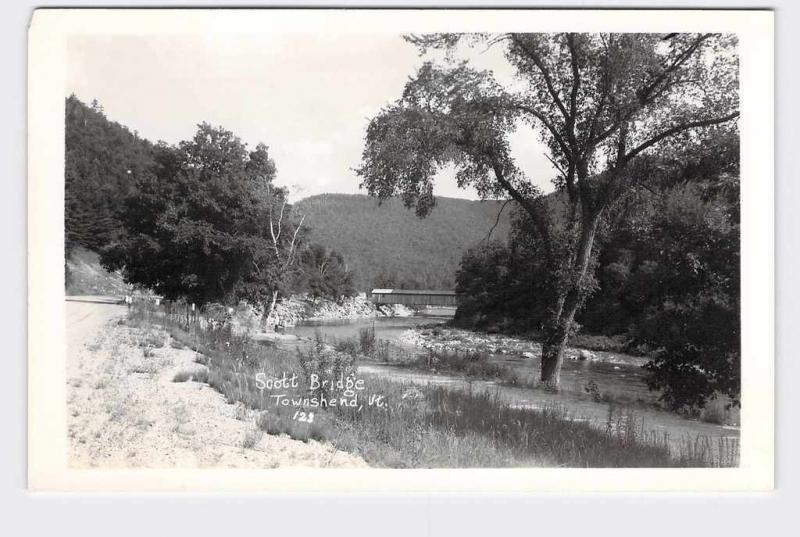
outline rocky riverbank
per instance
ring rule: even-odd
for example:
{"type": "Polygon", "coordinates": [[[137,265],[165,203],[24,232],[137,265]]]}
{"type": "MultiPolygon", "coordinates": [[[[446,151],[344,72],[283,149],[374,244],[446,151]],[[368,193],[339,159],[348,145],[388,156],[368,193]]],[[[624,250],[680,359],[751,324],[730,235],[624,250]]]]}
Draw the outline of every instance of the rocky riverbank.
{"type": "Polygon", "coordinates": [[[274,327],[292,327],[302,322],[313,321],[330,321],[385,317],[405,317],[414,315],[414,310],[402,305],[375,305],[363,295],[344,299],[341,303],[321,298],[313,299],[305,295],[295,295],[277,304],[273,316],[274,327]]]}
{"type": "MultiPolygon", "coordinates": [[[[439,352],[483,352],[493,354],[519,355],[529,358],[540,358],[542,350],[541,343],[527,339],[499,334],[489,334],[438,325],[429,325],[410,329],[401,334],[400,341],[405,344],[412,345],[439,352]]],[[[566,359],[581,361],[601,361],[611,363],[634,363],[638,365],[644,364],[648,359],[641,357],[635,357],[619,353],[603,351],[593,351],[571,347],[566,350],[566,359]]]]}

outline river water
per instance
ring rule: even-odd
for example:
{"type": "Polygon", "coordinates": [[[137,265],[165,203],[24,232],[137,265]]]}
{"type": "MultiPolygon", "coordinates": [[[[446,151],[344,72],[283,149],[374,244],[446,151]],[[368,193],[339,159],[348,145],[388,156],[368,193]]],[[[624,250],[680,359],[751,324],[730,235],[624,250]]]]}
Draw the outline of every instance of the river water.
{"type": "MultiPolygon", "coordinates": [[[[600,391],[610,393],[632,402],[653,403],[657,401],[657,394],[648,390],[644,382],[644,372],[641,366],[646,362],[643,358],[616,353],[596,352],[599,360],[565,360],[562,369],[561,379],[562,391],[566,392],[585,393],[585,386],[593,381],[600,391]]],[[[436,324],[444,325],[451,317],[435,315],[385,318],[330,322],[312,322],[286,330],[303,339],[314,339],[318,333],[329,342],[344,339],[357,338],[362,328],[374,328],[376,337],[391,342],[390,353],[425,354],[425,349],[402,342],[399,337],[407,330],[421,326],[427,329],[436,324]]],[[[534,341],[515,344],[515,352],[489,353],[489,360],[512,369],[523,379],[533,381],[537,378],[540,366],[541,346],[534,341]],[[533,357],[526,356],[522,353],[527,353],[533,357]]]]}
{"type": "MultiPolygon", "coordinates": [[[[707,438],[715,443],[718,438],[739,438],[739,428],[707,423],[655,408],[658,394],[648,390],[644,382],[643,358],[616,353],[596,352],[597,360],[564,360],[561,376],[561,390],[557,395],[541,389],[505,386],[491,381],[468,379],[459,376],[412,369],[387,363],[366,362],[359,365],[359,371],[401,381],[442,385],[461,390],[488,390],[511,405],[532,408],[542,408],[557,405],[562,407],[576,419],[586,420],[604,428],[610,414],[632,414],[643,429],[661,439],[667,438],[674,452],[680,452],[687,439],[707,438]],[[596,401],[584,388],[591,382],[596,385],[600,393],[609,393],[614,402],[596,401]]],[[[374,327],[376,337],[390,342],[390,355],[427,354],[425,349],[408,343],[400,336],[409,329],[430,330],[434,324],[444,325],[451,317],[438,315],[368,319],[331,322],[311,322],[285,330],[304,341],[310,341],[319,335],[329,342],[350,338],[357,338],[361,329],[374,327]]],[[[503,352],[490,353],[488,359],[513,369],[523,378],[534,380],[539,373],[541,347],[536,343],[507,338],[515,344],[510,348],[504,345],[503,352]]]]}

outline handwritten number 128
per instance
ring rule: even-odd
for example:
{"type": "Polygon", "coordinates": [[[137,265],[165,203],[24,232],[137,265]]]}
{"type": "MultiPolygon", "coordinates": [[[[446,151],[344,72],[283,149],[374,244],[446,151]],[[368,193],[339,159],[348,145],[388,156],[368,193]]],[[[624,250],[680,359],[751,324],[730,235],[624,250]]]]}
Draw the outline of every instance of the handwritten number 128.
{"type": "Polygon", "coordinates": [[[293,416],[293,419],[301,422],[312,423],[314,418],[314,413],[312,412],[307,413],[303,411],[296,411],[293,416]]]}

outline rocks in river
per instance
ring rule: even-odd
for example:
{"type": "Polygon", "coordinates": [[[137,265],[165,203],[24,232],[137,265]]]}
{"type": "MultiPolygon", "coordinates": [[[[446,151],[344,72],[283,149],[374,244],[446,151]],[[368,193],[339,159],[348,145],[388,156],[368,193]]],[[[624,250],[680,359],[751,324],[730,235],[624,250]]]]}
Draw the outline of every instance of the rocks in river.
{"type": "MultiPolygon", "coordinates": [[[[428,350],[469,353],[475,352],[519,356],[529,359],[538,359],[541,355],[541,344],[536,342],[519,337],[482,333],[446,326],[423,325],[404,331],[399,338],[404,344],[417,346],[428,350]]],[[[564,353],[565,358],[572,361],[591,362],[601,362],[614,364],[640,366],[647,362],[646,358],[613,353],[605,351],[598,352],[570,347],[564,353]]]]}
{"type": "Polygon", "coordinates": [[[567,349],[565,352],[566,357],[571,360],[576,361],[597,361],[601,358],[597,354],[591,351],[584,349],[567,349]]]}
{"type": "Polygon", "coordinates": [[[422,346],[424,340],[423,337],[424,332],[422,333],[414,329],[407,329],[401,333],[398,337],[399,342],[408,345],[422,346]]]}
{"type": "Polygon", "coordinates": [[[400,304],[385,304],[378,306],[378,311],[381,315],[389,317],[409,317],[415,315],[415,311],[407,306],[400,304]]]}

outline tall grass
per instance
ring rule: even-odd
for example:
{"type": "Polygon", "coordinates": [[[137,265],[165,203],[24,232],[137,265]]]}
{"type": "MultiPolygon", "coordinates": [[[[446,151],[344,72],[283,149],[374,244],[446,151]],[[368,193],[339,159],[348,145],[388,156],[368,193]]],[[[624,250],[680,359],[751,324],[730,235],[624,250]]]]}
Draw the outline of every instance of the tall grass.
{"type": "MultiPolygon", "coordinates": [[[[340,342],[332,348],[319,337],[309,348],[293,351],[255,342],[224,327],[188,326],[183,320],[146,308],[132,308],[128,322],[133,325],[160,324],[175,338],[198,353],[197,359],[208,367],[207,382],[233,403],[241,403],[257,412],[256,427],[269,434],[285,434],[302,441],[318,440],[330,442],[338,449],[360,455],[372,466],[403,468],[556,466],[573,467],[649,467],[734,465],[738,459],[738,443],[732,440],[713,442],[704,438],[688,439],[678,453],[671,453],[668,438],[643,431],[633,416],[610,412],[605,429],[577,420],[560,407],[540,409],[516,408],[487,392],[471,393],[444,388],[403,383],[376,376],[360,375],[368,389],[359,395],[361,404],[357,408],[345,406],[309,408],[276,405],[269,392],[257,388],[256,373],[279,378],[286,372],[307,380],[312,373],[323,376],[355,374],[354,355],[342,351],[340,342]],[[298,410],[315,413],[312,421],[296,420],[298,410]],[[381,396],[386,405],[368,405],[369,396],[381,396]]],[[[473,356],[438,356],[438,364],[467,371],[484,365],[473,356]]],[[[308,385],[301,382],[298,389],[284,391],[290,396],[309,396],[308,385]]],[[[378,345],[373,339],[373,352],[378,345]]]]}
{"type": "Polygon", "coordinates": [[[350,355],[356,358],[370,358],[380,362],[387,362],[390,358],[390,345],[389,341],[377,338],[373,327],[359,329],[359,335],[358,340],[351,338],[340,339],[335,342],[334,347],[337,351],[350,355]]]}
{"type": "Polygon", "coordinates": [[[501,384],[513,386],[523,386],[529,383],[511,368],[490,361],[489,353],[479,351],[468,351],[464,352],[441,350],[442,351],[429,350],[427,356],[417,356],[413,360],[404,362],[407,366],[463,375],[475,379],[494,380],[501,384]]]}
{"type": "Polygon", "coordinates": [[[374,349],[376,341],[376,339],[374,327],[367,327],[359,330],[359,345],[361,353],[365,355],[370,355],[374,349]]]}
{"type": "Polygon", "coordinates": [[[398,348],[391,349],[389,341],[375,338],[373,328],[362,328],[357,342],[353,337],[336,341],[334,348],[339,352],[358,358],[366,357],[382,362],[390,362],[394,365],[435,372],[448,373],[466,376],[470,378],[496,381],[501,384],[512,386],[527,386],[531,383],[518,374],[511,368],[492,362],[487,352],[479,351],[454,351],[429,349],[427,354],[411,353],[398,348]]]}

